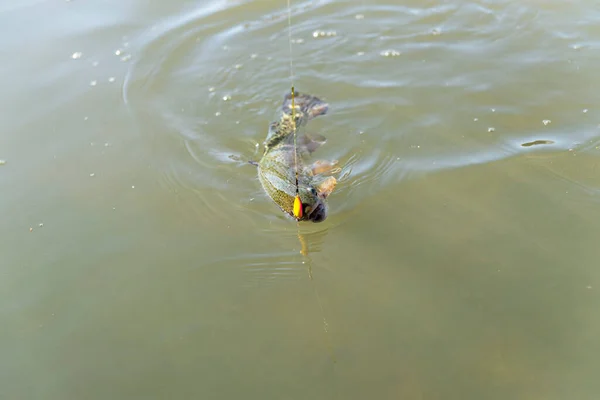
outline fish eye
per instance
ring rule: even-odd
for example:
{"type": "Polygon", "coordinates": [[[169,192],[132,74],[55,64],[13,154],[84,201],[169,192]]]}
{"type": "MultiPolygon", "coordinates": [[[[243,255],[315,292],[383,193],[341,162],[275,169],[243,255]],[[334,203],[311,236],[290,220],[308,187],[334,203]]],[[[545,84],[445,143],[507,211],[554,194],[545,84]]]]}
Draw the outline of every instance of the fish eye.
{"type": "Polygon", "coordinates": [[[311,187],[310,190],[311,194],[315,195],[315,196],[317,195],[317,191],[316,189],[311,187]]]}

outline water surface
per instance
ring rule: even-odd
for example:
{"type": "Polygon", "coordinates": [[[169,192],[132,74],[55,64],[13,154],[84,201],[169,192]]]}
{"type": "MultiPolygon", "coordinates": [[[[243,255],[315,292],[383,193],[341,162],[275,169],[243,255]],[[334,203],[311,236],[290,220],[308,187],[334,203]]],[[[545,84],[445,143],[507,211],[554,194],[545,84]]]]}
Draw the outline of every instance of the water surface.
{"type": "Polygon", "coordinates": [[[0,125],[0,205],[4,211],[0,232],[0,394],[6,399],[137,398],[597,399],[598,391],[600,317],[599,304],[600,107],[597,68],[600,63],[600,6],[591,1],[405,1],[291,1],[294,87],[327,99],[331,111],[307,127],[329,139],[315,156],[341,161],[340,184],[330,198],[330,216],[324,223],[295,226],[262,193],[254,168],[244,162],[258,158],[268,124],[291,84],[286,1],[33,1],[0,4],[0,71],[2,118],[0,125]],[[302,257],[299,234],[310,252],[302,257]]]}

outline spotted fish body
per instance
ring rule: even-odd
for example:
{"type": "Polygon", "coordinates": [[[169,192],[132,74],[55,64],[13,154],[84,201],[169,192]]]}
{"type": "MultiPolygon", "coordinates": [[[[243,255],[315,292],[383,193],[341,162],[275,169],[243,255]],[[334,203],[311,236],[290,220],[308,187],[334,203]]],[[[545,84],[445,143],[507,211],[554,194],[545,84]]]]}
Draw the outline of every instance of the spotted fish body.
{"type": "Polygon", "coordinates": [[[324,143],[325,139],[316,135],[312,137],[304,133],[302,129],[309,120],[327,112],[328,104],[313,96],[297,93],[294,95],[295,111],[292,117],[292,101],[290,93],[285,98],[278,118],[270,124],[268,134],[264,144],[264,152],[261,160],[257,163],[259,180],[264,190],[275,203],[286,213],[298,220],[309,220],[315,222],[322,222],[327,216],[327,207],[326,198],[332,191],[336,183],[335,178],[331,176],[327,177],[322,173],[324,169],[317,166],[331,165],[335,163],[319,162],[312,165],[308,164],[309,157],[320,145],[324,143]],[[300,198],[302,208],[299,215],[294,213],[294,201],[297,194],[300,198]],[[294,133],[296,129],[296,140],[294,143],[294,133]],[[296,187],[296,175],[299,179],[296,187]]]}

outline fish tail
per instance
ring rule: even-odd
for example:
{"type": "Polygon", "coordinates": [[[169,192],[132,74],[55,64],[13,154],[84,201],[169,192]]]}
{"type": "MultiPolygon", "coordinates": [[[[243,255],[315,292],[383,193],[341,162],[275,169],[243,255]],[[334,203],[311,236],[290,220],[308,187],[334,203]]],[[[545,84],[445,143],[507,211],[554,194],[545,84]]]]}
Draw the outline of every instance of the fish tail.
{"type": "MultiPolygon", "coordinates": [[[[300,111],[300,119],[310,120],[320,115],[324,115],[328,110],[328,104],[320,99],[314,96],[297,92],[294,93],[294,101],[296,109],[300,111]]],[[[292,105],[292,98],[291,93],[287,93],[284,99],[282,107],[284,113],[291,115],[292,105]]]]}

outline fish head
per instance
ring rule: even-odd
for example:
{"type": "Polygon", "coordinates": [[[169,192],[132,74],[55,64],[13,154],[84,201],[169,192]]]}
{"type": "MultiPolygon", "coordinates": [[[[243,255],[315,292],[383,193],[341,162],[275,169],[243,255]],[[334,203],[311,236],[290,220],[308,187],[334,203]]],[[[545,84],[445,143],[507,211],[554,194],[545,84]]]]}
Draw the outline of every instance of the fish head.
{"type": "Polygon", "coordinates": [[[308,220],[316,223],[324,221],[327,217],[328,213],[328,206],[326,200],[329,195],[333,190],[337,182],[334,177],[329,177],[323,180],[307,186],[300,186],[298,192],[302,205],[302,216],[298,219],[303,220],[308,220]]]}

